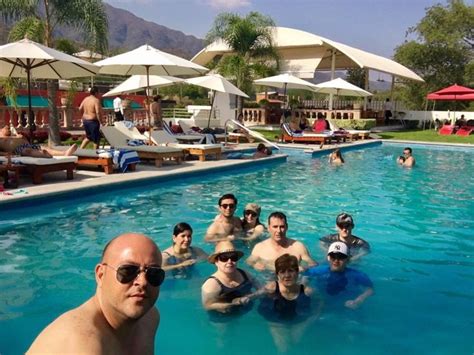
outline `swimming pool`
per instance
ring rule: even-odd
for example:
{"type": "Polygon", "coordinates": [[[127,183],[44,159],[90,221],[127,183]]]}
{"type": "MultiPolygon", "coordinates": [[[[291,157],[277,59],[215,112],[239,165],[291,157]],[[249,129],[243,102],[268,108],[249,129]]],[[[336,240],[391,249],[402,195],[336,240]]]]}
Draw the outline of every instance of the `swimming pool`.
{"type": "MultiPolygon", "coordinates": [[[[373,252],[354,266],[368,274],[374,282],[376,294],[354,313],[324,308],[321,318],[308,328],[302,340],[293,345],[290,352],[301,354],[367,354],[420,354],[471,354],[474,350],[472,335],[474,331],[474,218],[473,184],[474,151],[454,148],[436,148],[413,145],[417,166],[413,169],[402,169],[393,162],[404,146],[392,144],[378,146],[345,152],[346,164],[342,167],[328,167],[326,156],[314,157],[302,152],[291,152],[287,163],[243,173],[231,172],[172,182],[150,183],[149,188],[124,189],[119,193],[95,194],[70,204],[63,201],[42,206],[1,213],[0,226],[0,354],[22,354],[40,330],[59,314],[80,304],[93,294],[95,287],[93,269],[107,240],[125,231],[137,231],[151,236],[163,249],[169,245],[172,226],[179,221],[186,221],[194,227],[194,243],[212,251],[202,240],[207,226],[216,214],[216,203],[222,192],[234,192],[239,199],[239,216],[246,202],[260,202],[264,220],[273,210],[284,210],[288,215],[289,235],[305,241],[315,259],[323,262],[323,256],[316,243],[320,236],[333,232],[335,216],[342,211],[353,214],[356,226],[353,233],[370,241],[373,252]]],[[[272,354],[276,349],[268,326],[255,310],[222,327],[212,326],[200,304],[200,284],[214,269],[212,265],[199,264],[192,280],[165,280],[158,304],[163,317],[156,341],[156,354],[232,354],[249,353],[272,354]]]]}

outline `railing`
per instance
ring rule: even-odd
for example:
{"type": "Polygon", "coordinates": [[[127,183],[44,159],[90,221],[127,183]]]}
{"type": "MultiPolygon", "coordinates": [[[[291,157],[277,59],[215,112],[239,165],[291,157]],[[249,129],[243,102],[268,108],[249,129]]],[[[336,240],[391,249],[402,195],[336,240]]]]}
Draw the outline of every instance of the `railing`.
{"type": "Polygon", "coordinates": [[[186,108],[163,108],[162,110],[163,118],[167,118],[167,119],[171,118],[182,119],[187,119],[192,117],[193,113],[189,112],[188,112],[186,108]]]}

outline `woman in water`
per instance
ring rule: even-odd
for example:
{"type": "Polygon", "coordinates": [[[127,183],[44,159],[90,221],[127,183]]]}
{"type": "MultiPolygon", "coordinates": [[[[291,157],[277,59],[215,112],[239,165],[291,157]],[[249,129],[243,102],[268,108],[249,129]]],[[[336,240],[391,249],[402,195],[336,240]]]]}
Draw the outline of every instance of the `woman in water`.
{"type": "Polygon", "coordinates": [[[207,255],[201,248],[195,247],[191,247],[192,237],[193,230],[190,225],[184,222],[182,222],[177,224],[174,228],[172,240],[174,244],[162,252],[162,267],[164,271],[174,270],[178,271],[195,264],[197,261],[206,259],[207,255]]]}
{"type": "Polygon", "coordinates": [[[221,241],[216,244],[215,251],[208,259],[209,262],[215,264],[217,271],[206,280],[202,286],[202,303],[204,308],[209,311],[216,311],[222,313],[226,313],[240,309],[248,309],[249,302],[256,295],[252,293],[252,289],[258,288],[256,281],[246,272],[241,269],[237,268],[237,262],[244,254],[235,248],[231,241],[221,241]]]}
{"type": "Polygon", "coordinates": [[[284,254],[275,260],[275,267],[276,281],[269,282],[265,287],[266,295],[261,301],[258,311],[262,316],[268,320],[270,324],[270,328],[275,344],[281,352],[287,353],[292,342],[299,343],[304,331],[309,324],[318,318],[322,307],[322,302],[318,299],[318,305],[313,311],[312,289],[304,285],[298,281],[299,275],[299,265],[298,260],[295,256],[288,254],[284,254]]]}
{"type": "Polygon", "coordinates": [[[243,240],[249,241],[253,241],[257,239],[262,236],[265,232],[265,226],[261,223],[259,219],[261,210],[261,208],[258,204],[250,203],[245,206],[244,215],[242,219],[242,226],[244,234],[243,240]]]}
{"type": "Polygon", "coordinates": [[[331,164],[336,165],[340,165],[344,164],[344,160],[341,153],[340,149],[335,149],[329,156],[328,162],[331,164]]]}

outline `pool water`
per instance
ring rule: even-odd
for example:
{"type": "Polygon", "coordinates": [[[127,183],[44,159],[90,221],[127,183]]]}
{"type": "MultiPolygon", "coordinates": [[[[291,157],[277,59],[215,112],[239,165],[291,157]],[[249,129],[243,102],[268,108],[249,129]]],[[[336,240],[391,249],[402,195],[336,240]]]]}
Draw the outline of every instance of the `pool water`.
{"type": "MultiPolygon", "coordinates": [[[[474,151],[450,148],[441,149],[413,146],[418,165],[413,169],[400,168],[394,161],[404,147],[399,145],[385,144],[368,148],[343,152],[347,163],[341,167],[328,166],[326,155],[317,157],[301,152],[290,152],[289,162],[242,173],[235,171],[172,182],[151,184],[147,188],[125,189],[120,192],[93,194],[70,203],[58,202],[45,206],[2,211],[0,219],[0,351],[2,355],[23,353],[42,329],[61,313],[82,303],[92,295],[95,289],[93,270],[105,243],[113,237],[127,231],[142,232],[152,237],[162,249],[170,245],[172,228],[177,222],[186,221],[194,227],[194,243],[209,252],[213,249],[203,242],[204,231],[217,213],[216,203],[222,193],[234,192],[239,200],[238,215],[247,202],[258,202],[262,207],[262,221],[273,211],[280,210],[287,214],[289,225],[288,235],[304,241],[315,259],[324,264],[324,256],[318,246],[318,237],[334,232],[335,216],[342,211],[352,214],[356,225],[353,233],[369,241],[373,252],[352,266],[368,274],[374,283],[376,293],[356,311],[327,307],[323,309],[321,317],[307,328],[300,339],[286,339],[290,354],[472,354],[474,350],[474,214],[474,151]]],[[[200,285],[214,270],[213,264],[198,264],[192,279],[166,279],[157,304],[163,316],[156,340],[156,354],[278,354],[269,326],[255,310],[224,324],[211,323],[200,305],[200,285]]]]}

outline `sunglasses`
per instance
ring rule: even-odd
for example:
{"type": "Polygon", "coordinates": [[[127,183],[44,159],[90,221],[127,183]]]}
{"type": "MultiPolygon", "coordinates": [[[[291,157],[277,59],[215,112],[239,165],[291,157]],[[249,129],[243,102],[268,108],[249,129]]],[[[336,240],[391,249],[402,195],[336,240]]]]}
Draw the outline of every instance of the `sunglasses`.
{"type": "MultiPolygon", "coordinates": [[[[129,283],[135,280],[142,271],[141,267],[137,265],[120,265],[117,269],[105,263],[102,264],[111,268],[116,271],[116,277],[117,281],[123,284],[129,283]]],[[[155,287],[160,286],[164,280],[165,276],[165,272],[162,268],[158,267],[154,267],[146,267],[142,270],[145,274],[145,277],[148,283],[155,287]]]]}
{"type": "Polygon", "coordinates": [[[235,207],[235,204],[223,204],[219,205],[224,209],[229,209],[227,208],[232,209],[236,208],[235,207]]]}
{"type": "Polygon", "coordinates": [[[338,224],[338,226],[341,230],[345,229],[343,230],[348,230],[353,228],[353,225],[349,223],[345,223],[341,224],[338,224]]]}
{"type": "Polygon", "coordinates": [[[246,216],[247,215],[250,215],[254,217],[258,216],[257,215],[257,213],[253,211],[249,210],[248,210],[244,212],[246,216]]]}
{"type": "Polygon", "coordinates": [[[278,274],[293,273],[297,273],[299,270],[292,268],[288,269],[283,269],[278,271],[278,274]]]}
{"type": "Polygon", "coordinates": [[[234,253],[227,253],[225,254],[220,254],[217,258],[218,260],[222,262],[226,262],[230,259],[232,262],[236,262],[240,259],[239,258],[238,254],[234,253]]]}
{"type": "Polygon", "coordinates": [[[337,260],[344,260],[348,258],[348,256],[344,254],[340,253],[331,253],[329,254],[330,258],[337,260]]]}

